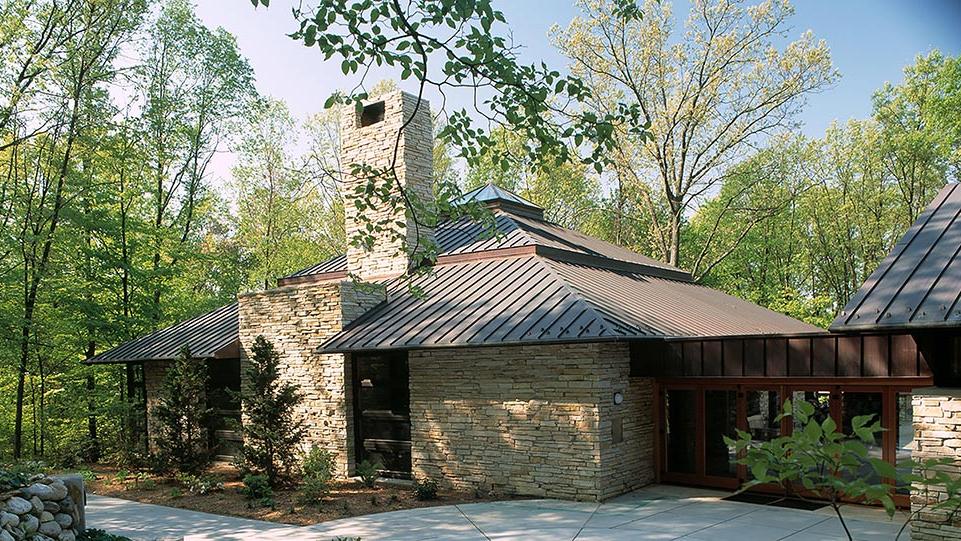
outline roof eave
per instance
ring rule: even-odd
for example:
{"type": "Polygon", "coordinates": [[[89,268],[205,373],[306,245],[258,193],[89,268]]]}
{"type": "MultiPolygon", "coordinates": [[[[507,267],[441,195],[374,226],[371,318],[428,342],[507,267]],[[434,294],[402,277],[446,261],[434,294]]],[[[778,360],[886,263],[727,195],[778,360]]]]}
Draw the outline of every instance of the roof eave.
{"type": "Polygon", "coordinates": [[[435,344],[401,345],[389,345],[373,347],[334,347],[328,348],[325,343],[317,349],[317,353],[354,353],[380,351],[399,351],[422,350],[479,348],[500,347],[535,346],[581,343],[601,343],[647,341],[654,341],[665,340],[664,336],[652,335],[648,336],[617,336],[555,339],[543,340],[529,340],[471,343],[435,344]]]}

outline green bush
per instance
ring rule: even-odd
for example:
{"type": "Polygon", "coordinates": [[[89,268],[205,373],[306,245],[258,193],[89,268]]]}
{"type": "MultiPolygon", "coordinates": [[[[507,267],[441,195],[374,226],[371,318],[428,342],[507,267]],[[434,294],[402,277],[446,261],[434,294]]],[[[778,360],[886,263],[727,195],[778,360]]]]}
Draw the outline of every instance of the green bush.
{"type": "Polygon", "coordinates": [[[209,433],[213,411],[205,402],[208,379],[206,363],[192,357],[188,347],[183,347],[174,362],[165,372],[154,411],[159,463],[171,466],[181,472],[198,473],[206,469],[212,457],[209,433]]]}
{"type": "Polygon", "coordinates": [[[365,460],[356,466],[356,474],[361,480],[364,486],[369,488],[374,486],[380,476],[378,471],[384,467],[379,463],[374,463],[367,460],[365,460]]]}
{"type": "Polygon", "coordinates": [[[133,541],[129,538],[122,536],[110,534],[103,530],[92,528],[88,528],[88,529],[76,536],[77,541],[133,541]]]}
{"type": "Polygon", "coordinates": [[[333,454],[326,450],[316,446],[312,446],[305,459],[302,466],[302,471],[305,481],[309,479],[319,479],[327,481],[333,478],[334,470],[335,466],[333,454]]]}
{"type": "Polygon", "coordinates": [[[330,481],[333,477],[335,464],[333,454],[326,450],[313,445],[302,464],[303,482],[300,490],[299,499],[302,504],[316,504],[329,493],[330,481]]]}
{"type": "Polygon", "coordinates": [[[200,495],[205,495],[214,492],[222,491],[224,487],[223,483],[205,476],[199,476],[191,474],[182,473],[177,475],[176,480],[181,486],[191,494],[200,495]]]}
{"type": "Polygon", "coordinates": [[[269,479],[266,475],[258,474],[248,474],[243,479],[244,486],[241,493],[247,498],[251,500],[263,500],[273,497],[273,491],[270,484],[269,479]]]}
{"type": "Polygon", "coordinates": [[[244,442],[241,454],[245,462],[244,470],[266,475],[272,486],[289,483],[295,475],[298,456],[297,451],[306,434],[306,429],[303,419],[294,412],[304,398],[298,387],[283,378],[280,371],[280,356],[271,343],[262,336],[257,336],[253,345],[251,359],[244,376],[250,383],[244,390],[241,397],[245,417],[243,425],[244,442]]]}
{"type": "Polygon", "coordinates": [[[20,488],[26,486],[28,483],[29,477],[26,473],[0,469],[0,492],[4,492],[20,488]]]}
{"type": "Polygon", "coordinates": [[[330,486],[328,481],[315,477],[311,477],[305,479],[300,489],[298,497],[299,502],[305,505],[309,504],[316,505],[329,493],[330,486]]]}
{"type": "Polygon", "coordinates": [[[418,500],[424,501],[435,500],[437,499],[438,485],[433,479],[422,479],[420,480],[416,480],[414,484],[414,492],[418,500]]]}

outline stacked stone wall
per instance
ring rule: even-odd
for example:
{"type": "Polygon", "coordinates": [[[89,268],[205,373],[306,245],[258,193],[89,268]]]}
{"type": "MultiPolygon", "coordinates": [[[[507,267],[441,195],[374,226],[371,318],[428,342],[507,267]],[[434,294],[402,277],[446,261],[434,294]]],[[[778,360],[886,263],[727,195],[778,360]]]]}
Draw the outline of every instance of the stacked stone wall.
{"type": "Polygon", "coordinates": [[[78,476],[69,476],[61,478],[36,475],[27,481],[26,486],[0,494],[0,541],[17,541],[26,539],[64,541],[74,541],[85,528],[85,493],[82,479],[78,476]]]}
{"type": "MultiPolygon", "coordinates": [[[[912,402],[914,419],[915,441],[915,448],[912,453],[914,459],[918,461],[934,458],[954,458],[954,464],[941,467],[946,471],[956,476],[961,475],[961,389],[930,388],[915,391],[912,402]]],[[[930,506],[945,498],[945,493],[935,487],[929,487],[925,490],[917,486],[912,490],[911,499],[912,512],[917,514],[918,519],[912,522],[912,540],[937,541],[952,539],[961,539],[961,518],[950,518],[946,513],[932,511],[930,506]]]]}
{"type": "MultiPolygon", "coordinates": [[[[397,145],[397,159],[394,169],[401,188],[422,203],[433,201],[432,177],[433,173],[433,135],[429,103],[423,100],[418,106],[416,96],[395,90],[372,99],[369,103],[384,102],[383,120],[363,127],[361,111],[351,105],[344,108],[341,115],[341,163],[346,170],[355,165],[363,165],[382,171],[394,163],[394,149],[397,145]]],[[[346,238],[350,241],[372,224],[395,228],[392,232],[380,232],[371,250],[348,242],[347,265],[350,272],[364,280],[399,275],[407,270],[410,256],[419,236],[424,239],[432,238],[432,230],[416,223],[397,187],[387,188],[385,177],[375,178],[376,189],[390,189],[393,203],[381,202],[376,194],[369,197],[369,202],[376,203],[373,209],[359,209],[352,203],[351,198],[360,197],[356,190],[367,185],[370,177],[345,175],[344,191],[348,199],[345,209],[346,238]]]]}
{"type": "Polygon", "coordinates": [[[146,409],[148,443],[150,450],[154,452],[157,450],[156,439],[159,430],[155,414],[160,394],[160,390],[167,369],[172,365],[172,361],[152,361],[143,363],[144,387],[145,391],[146,409]]]}
{"type": "Polygon", "coordinates": [[[428,477],[447,487],[487,492],[594,501],[610,497],[649,483],[653,478],[653,434],[650,405],[652,388],[650,380],[630,380],[628,348],[617,344],[575,344],[569,345],[497,347],[413,351],[409,354],[413,472],[416,477],[428,477]],[[622,424],[623,440],[614,444],[612,427],[618,418],[622,424]],[[613,392],[619,388],[626,399],[618,406],[613,405],[613,392]]]}
{"type": "Polygon", "coordinates": [[[304,443],[305,450],[314,444],[334,453],[339,476],[346,476],[352,471],[354,458],[353,441],[352,393],[350,367],[343,354],[324,354],[317,351],[326,340],[379,301],[376,293],[365,293],[349,282],[331,282],[282,287],[241,296],[239,314],[241,345],[241,368],[243,376],[249,365],[249,356],[254,340],[261,335],[271,342],[281,357],[281,371],[283,379],[298,385],[305,398],[296,413],[306,422],[307,437],[304,443]]]}

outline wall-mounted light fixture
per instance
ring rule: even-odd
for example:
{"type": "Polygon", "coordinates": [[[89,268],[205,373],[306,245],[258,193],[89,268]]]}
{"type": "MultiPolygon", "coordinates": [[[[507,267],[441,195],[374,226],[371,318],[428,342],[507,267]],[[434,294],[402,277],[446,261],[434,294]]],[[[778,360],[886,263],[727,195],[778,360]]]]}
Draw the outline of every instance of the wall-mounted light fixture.
{"type": "Polygon", "coordinates": [[[619,405],[623,403],[624,398],[621,392],[615,392],[613,396],[613,401],[615,405],[619,405]]]}

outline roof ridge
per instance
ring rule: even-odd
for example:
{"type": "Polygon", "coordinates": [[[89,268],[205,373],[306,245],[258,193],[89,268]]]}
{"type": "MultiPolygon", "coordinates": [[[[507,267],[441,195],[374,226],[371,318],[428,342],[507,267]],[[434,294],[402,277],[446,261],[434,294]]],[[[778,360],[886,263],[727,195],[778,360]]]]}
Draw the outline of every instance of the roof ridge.
{"type": "MultiPolygon", "coordinates": [[[[603,322],[605,329],[598,334],[604,335],[605,331],[614,336],[630,336],[609,328],[614,326],[585,295],[579,290],[571,285],[564,277],[557,273],[553,266],[549,263],[550,259],[544,256],[536,255],[536,258],[539,264],[545,267],[550,275],[561,284],[562,288],[568,292],[580,302],[586,305],[587,309],[595,319],[603,322]]],[[[623,324],[620,326],[634,330],[637,336],[636,327],[632,325],[623,324]]],[[[561,334],[567,333],[565,329],[561,334]]]]}

